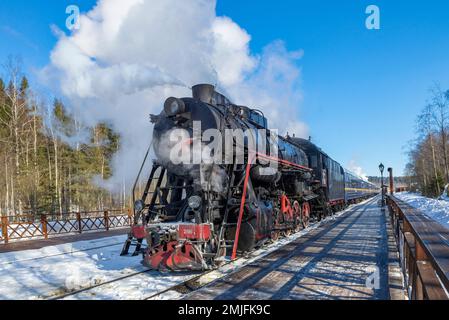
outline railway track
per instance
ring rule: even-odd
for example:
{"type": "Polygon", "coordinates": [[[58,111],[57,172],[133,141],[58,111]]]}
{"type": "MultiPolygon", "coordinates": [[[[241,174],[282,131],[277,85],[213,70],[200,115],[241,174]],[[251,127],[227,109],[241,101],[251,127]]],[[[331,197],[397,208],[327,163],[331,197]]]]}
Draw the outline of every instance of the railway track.
{"type": "Polygon", "coordinates": [[[81,294],[101,287],[131,278],[143,274],[148,273],[152,270],[144,270],[132,273],[131,273],[121,277],[110,280],[91,286],[87,287],[67,293],[64,294],[51,297],[48,297],[47,300],[61,300],[81,294]]]}
{"type": "Polygon", "coordinates": [[[158,271],[144,269],[131,273],[87,287],[57,295],[46,297],[49,300],[61,300],[65,299],[74,300],[103,299],[122,299],[145,300],[177,299],[202,288],[211,283],[227,276],[239,269],[269,255],[283,247],[288,245],[322,225],[334,220],[349,210],[359,205],[355,205],[333,216],[323,220],[312,224],[306,229],[258,249],[241,257],[234,261],[227,261],[218,268],[200,273],[162,273],[158,271]]]}
{"type": "MultiPolygon", "coordinates": [[[[218,269],[209,270],[199,274],[183,273],[178,273],[177,276],[181,279],[168,287],[159,290],[146,295],[144,293],[135,298],[141,300],[158,300],[162,299],[166,296],[172,298],[175,296],[180,296],[194,291],[204,286],[233,272],[240,267],[261,257],[263,257],[256,252],[241,257],[234,261],[227,261],[221,265],[218,269]]],[[[80,299],[89,299],[102,296],[103,290],[110,290],[115,292],[115,294],[120,296],[120,292],[116,291],[117,289],[124,292],[123,296],[131,290],[141,290],[135,284],[142,285],[142,283],[147,282],[149,286],[155,286],[160,285],[160,281],[164,281],[165,276],[162,272],[147,269],[133,273],[95,285],[53,297],[48,300],[80,299]]]]}
{"type": "MultiPolygon", "coordinates": [[[[129,290],[136,290],[135,282],[140,283],[144,281],[157,285],[164,280],[166,274],[154,270],[146,269],[138,271],[110,280],[91,286],[59,295],[50,297],[48,297],[48,300],[55,300],[92,298],[101,296],[103,290],[111,289],[115,291],[118,288],[126,293],[129,290]]],[[[156,293],[152,293],[148,296],[143,296],[139,298],[142,300],[149,300],[154,297],[169,291],[177,287],[181,287],[197,280],[209,274],[218,271],[215,269],[196,274],[186,273],[182,274],[178,274],[178,277],[183,279],[166,289],[162,289],[156,293]]],[[[234,262],[227,262],[219,268],[232,264],[234,262]]]]}
{"type": "MultiPolygon", "coordinates": [[[[255,259],[250,259],[238,270],[233,270],[217,275],[212,271],[203,275],[198,276],[175,286],[173,286],[146,298],[148,300],[182,299],[209,285],[213,285],[214,281],[231,278],[234,286],[239,286],[236,284],[243,280],[248,276],[255,271],[250,266],[253,264],[262,264],[264,269],[265,267],[266,261],[276,261],[280,264],[296,250],[297,246],[308,240],[302,236],[307,235],[320,226],[334,221],[334,219],[329,219],[329,218],[315,225],[309,229],[302,231],[308,231],[290,241],[281,247],[274,250],[271,250],[262,255],[260,255],[255,259]]],[[[358,210],[358,206],[354,206],[336,214],[337,218],[350,210],[358,210]]],[[[362,203],[363,204],[369,203],[370,200],[362,203]]],[[[305,256],[302,260],[308,260],[305,256]]]]}

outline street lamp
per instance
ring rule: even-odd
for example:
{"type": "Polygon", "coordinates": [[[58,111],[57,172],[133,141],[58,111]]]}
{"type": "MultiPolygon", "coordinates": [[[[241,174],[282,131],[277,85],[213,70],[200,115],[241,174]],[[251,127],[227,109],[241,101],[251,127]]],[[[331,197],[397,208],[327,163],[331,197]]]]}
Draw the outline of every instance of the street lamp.
{"type": "Polygon", "coordinates": [[[389,167],[391,168],[388,168],[387,170],[389,173],[389,183],[390,195],[393,195],[394,193],[394,181],[393,172],[393,168],[389,167]]]}
{"type": "Polygon", "coordinates": [[[382,163],[379,165],[379,169],[381,173],[381,184],[382,196],[382,200],[381,198],[382,203],[381,204],[383,208],[384,206],[384,189],[383,174],[385,167],[382,163]]]}

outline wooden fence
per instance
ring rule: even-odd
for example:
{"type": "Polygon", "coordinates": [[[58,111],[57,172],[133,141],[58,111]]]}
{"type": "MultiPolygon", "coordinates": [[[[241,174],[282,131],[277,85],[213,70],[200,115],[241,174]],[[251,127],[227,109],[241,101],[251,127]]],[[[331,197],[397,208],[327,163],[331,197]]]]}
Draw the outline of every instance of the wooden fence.
{"type": "Polygon", "coordinates": [[[448,293],[449,289],[449,230],[428,217],[422,212],[412,207],[406,203],[390,195],[387,200],[400,255],[401,265],[405,278],[409,296],[413,300],[445,300],[449,299],[448,293]]]}
{"type": "Polygon", "coordinates": [[[111,229],[131,226],[133,218],[131,210],[124,211],[122,210],[108,210],[104,211],[78,212],[74,213],[29,215],[7,216],[1,216],[1,228],[0,243],[7,243],[11,241],[39,239],[47,239],[53,236],[94,231],[108,231],[111,229]]]}

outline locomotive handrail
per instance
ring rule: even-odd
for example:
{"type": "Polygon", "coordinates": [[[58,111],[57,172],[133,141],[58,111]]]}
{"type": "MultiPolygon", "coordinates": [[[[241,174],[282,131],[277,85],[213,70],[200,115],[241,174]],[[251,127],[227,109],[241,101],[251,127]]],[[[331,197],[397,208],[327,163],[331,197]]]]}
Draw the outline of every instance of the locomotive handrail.
{"type": "Polygon", "coordinates": [[[313,169],[297,164],[290,162],[286,160],[281,159],[263,154],[257,152],[256,154],[257,158],[260,158],[275,162],[277,162],[281,164],[299,169],[311,172],[313,171],[313,169]]]}
{"type": "Polygon", "coordinates": [[[412,207],[408,204],[392,195],[387,195],[387,201],[393,224],[401,261],[402,268],[404,273],[410,298],[416,300],[422,300],[426,299],[437,300],[449,300],[449,230],[435,221],[426,216],[423,212],[412,207]]]}
{"type": "MultiPolygon", "coordinates": [[[[141,175],[146,162],[147,162],[148,157],[150,152],[153,145],[153,140],[151,140],[148,149],[146,153],[140,169],[135,181],[132,192],[133,205],[134,207],[135,201],[136,203],[135,195],[135,191],[136,189],[141,175]]],[[[133,212],[135,211],[133,207],[133,212]]],[[[136,220],[135,222],[137,222],[136,220]]]]}
{"type": "Polygon", "coordinates": [[[234,260],[236,259],[238,245],[240,233],[241,225],[242,223],[244,210],[246,199],[247,190],[249,181],[251,165],[255,157],[255,153],[249,155],[248,161],[245,172],[245,178],[243,188],[242,197],[241,201],[239,215],[236,230],[232,255],[231,259],[234,260]]]}

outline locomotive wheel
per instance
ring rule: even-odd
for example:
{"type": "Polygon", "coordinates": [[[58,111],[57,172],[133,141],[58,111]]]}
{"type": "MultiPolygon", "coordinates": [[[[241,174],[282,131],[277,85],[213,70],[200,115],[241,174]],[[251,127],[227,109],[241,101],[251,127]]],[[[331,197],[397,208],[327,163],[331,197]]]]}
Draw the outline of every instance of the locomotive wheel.
{"type": "Polygon", "coordinates": [[[289,227],[287,230],[286,228],[283,232],[282,230],[282,235],[285,237],[289,237],[291,234],[291,230],[289,227]]]}
{"type": "Polygon", "coordinates": [[[300,231],[302,226],[302,219],[301,215],[302,215],[300,204],[299,205],[298,201],[295,201],[293,205],[294,215],[294,231],[295,233],[300,231]]]}
{"type": "Polygon", "coordinates": [[[309,226],[310,220],[310,204],[307,202],[305,202],[302,207],[302,223],[304,228],[306,228],[309,226]]]}

